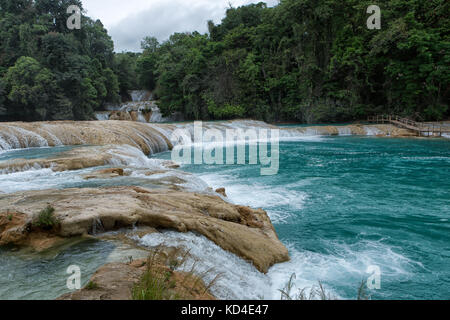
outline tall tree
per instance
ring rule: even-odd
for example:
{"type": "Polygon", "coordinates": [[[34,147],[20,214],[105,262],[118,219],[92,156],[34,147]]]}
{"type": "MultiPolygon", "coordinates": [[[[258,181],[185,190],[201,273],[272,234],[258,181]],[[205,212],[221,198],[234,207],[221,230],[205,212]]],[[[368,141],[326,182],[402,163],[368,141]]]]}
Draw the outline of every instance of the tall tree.
{"type": "Polygon", "coordinates": [[[41,66],[38,61],[30,57],[20,57],[13,67],[9,68],[4,78],[6,95],[11,102],[10,108],[12,108],[9,113],[22,115],[25,119],[52,120],[56,118],[71,118],[71,104],[66,101],[62,96],[59,90],[54,76],[51,71],[41,66]]]}

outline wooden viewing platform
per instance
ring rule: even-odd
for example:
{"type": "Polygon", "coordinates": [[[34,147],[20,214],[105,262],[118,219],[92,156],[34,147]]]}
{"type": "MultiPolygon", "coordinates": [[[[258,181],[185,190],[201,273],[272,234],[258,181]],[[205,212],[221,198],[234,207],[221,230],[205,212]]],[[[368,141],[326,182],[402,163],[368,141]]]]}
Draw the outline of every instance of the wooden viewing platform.
{"type": "Polygon", "coordinates": [[[441,137],[445,133],[450,133],[450,126],[447,126],[440,124],[417,122],[409,119],[394,115],[380,115],[376,116],[368,117],[368,122],[372,123],[387,124],[392,124],[399,127],[411,130],[415,132],[420,136],[437,136],[441,137]]]}

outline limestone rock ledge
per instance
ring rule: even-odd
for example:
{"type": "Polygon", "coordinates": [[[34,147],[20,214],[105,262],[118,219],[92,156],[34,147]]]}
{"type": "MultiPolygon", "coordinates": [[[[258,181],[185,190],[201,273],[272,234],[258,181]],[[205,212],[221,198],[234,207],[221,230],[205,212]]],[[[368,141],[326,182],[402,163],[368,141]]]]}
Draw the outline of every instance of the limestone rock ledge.
{"type": "Polygon", "coordinates": [[[19,122],[12,122],[0,123],[0,138],[13,149],[50,146],[55,146],[94,145],[98,146],[113,145],[128,145],[136,147],[140,149],[146,154],[152,154],[166,151],[172,148],[172,144],[168,139],[161,131],[170,130],[174,127],[170,125],[152,125],[129,121],[56,121],[52,122],[33,122],[29,123],[19,122]]]}
{"type": "MultiPolygon", "coordinates": [[[[109,145],[103,146],[90,146],[78,147],[67,151],[63,151],[45,158],[40,158],[24,159],[18,158],[4,161],[0,161],[0,174],[6,174],[16,172],[26,171],[32,169],[40,169],[49,168],[56,172],[76,170],[97,167],[114,164],[116,165],[129,166],[129,161],[137,162],[141,166],[148,166],[145,162],[147,158],[139,149],[128,147],[109,145]]],[[[112,178],[124,175],[123,168],[99,169],[84,177],[89,179],[100,178],[112,178]]],[[[169,160],[160,162],[164,172],[168,169],[174,169],[180,167],[175,163],[169,160]]]]}
{"type": "Polygon", "coordinates": [[[91,283],[95,283],[97,287],[93,289],[85,288],[72,293],[66,294],[58,298],[57,300],[127,300],[131,300],[131,294],[133,286],[138,282],[145,272],[145,268],[143,266],[139,267],[135,264],[133,265],[122,263],[111,263],[105,265],[98,269],[90,279],[91,283]]]}
{"type": "Polygon", "coordinates": [[[74,149],[69,151],[65,151],[53,156],[47,158],[25,159],[15,159],[4,161],[0,161],[0,173],[8,173],[29,170],[33,168],[51,168],[53,171],[58,172],[73,170],[78,170],[82,169],[107,165],[112,161],[114,152],[119,153],[123,151],[114,146],[88,146],[74,149]]]}
{"type": "Polygon", "coordinates": [[[154,190],[131,186],[127,187],[118,187],[31,191],[12,194],[0,194],[0,245],[14,244],[19,245],[31,245],[40,241],[29,241],[35,234],[31,226],[33,220],[41,210],[50,205],[55,209],[55,215],[61,225],[52,233],[56,237],[73,237],[100,231],[107,231],[132,226],[147,226],[159,229],[169,229],[181,232],[196,232],[206,237],[225,250],[231,252],[252,263],[260,271],[266,273],[273,264],[289,261],[288,250],[279,240],[266,212],[261,209],[257,210],[247,207],[230,204],[217,196],[166,190],[154,190]]]}
{"type": "MultiPolygon", "coordinates": [[[[57,300],[83,300],[87,301],[100,300],[133,300],[132,293],[133,288],[141,279],[147,268],[145,260],[140,260],[130,263],[110,263],[100,267],[90,279],[90,283],[96,286],[92,288],[86,287],[80,290],[60,296],[57,300]]],[[[203,281],[192,278],[188,275],[182,272],[173,272],[174,287],[173,291],[180,294],[182,298],[189,298],[189,300],[215,300],[215,298],[208,290],[203,281]]],[[[157,269],[157,272],[170,272],[170,269],[162,265],[152,266],[153,269],[157,269]]]]}

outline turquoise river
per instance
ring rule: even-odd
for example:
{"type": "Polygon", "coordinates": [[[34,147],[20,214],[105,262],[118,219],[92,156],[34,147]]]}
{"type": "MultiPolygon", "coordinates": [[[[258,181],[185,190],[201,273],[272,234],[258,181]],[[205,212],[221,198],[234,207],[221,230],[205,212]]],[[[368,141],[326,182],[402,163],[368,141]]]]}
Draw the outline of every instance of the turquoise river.
{"type": "MultiPolygon", "coordinates": [[[[291,261],[273,266],[267,275],[260,274],[251,265],[224,251],[205,239],[195,234],[179,234],[168,231],[158,236],[150,235],[139,240],[141,244],[151,246],[160,243],[183,243],[194,248],[192,252],[202,258],[204,270],[213,267],[225,275],[213,291],[219,298],[256,299],[280,299],[280,291],[292,274],[296,274],[295,289],[310,288],[321,281],[332,294],[341,299],[355,299],[360,283],[372,275],[367,272],[370,265],[380,268],[381,288],[367,291],[372,299],[450,299],[450,139],[388,138],[357,136],[307,136],[280,142],[280,172],[273,176],[260,176],[260,166],[183,165],[180,169],[191,173],[196,181],[193,186],[225,187],[229,200],[235,203],[264,209],[269,213],[280,239],[290,249],[291,261]]],[[[54,298],[65,292],[65,271],[68,265],[75,263],[87,267],[83,283],[87,282],[90,275],[107,260],[114,248],[113,244],[92,241],[78,243],[66,250],[38,258],[16,254],[8,249],[0,250],[0,299],[23,299],[54,298]]],[[[152,187],[152,181],[145,182],[148,177],[124,177],[115,181],[84,181],[79,175],[92,169],[57,173],[47,169],[35,169],[28,171],[0,175],[0,190],[6,193],[43,188],[60,188],[122,184],[138,184],[152,187]]],[[[71,147],[59,147],[8,151],[0,154],[0,160],[40,157],[67,150],[71,147]]],[[[158,154],[147,160],[155,163],[161,159],[170,159],[170,152],[158,154]]]]}
{"type": "Polygon", "coordinates": [[[320,280],[340,298],[356,299],[359,284],[372,275],[366,271],[369,266],[378,266],[380,270],[381,289],[368,291],[373,299],[450,299],[450,141],[443,139],[403,139],[349,136],[345,137],[310,137],[296,141],[281,142],[280,147],[280,169],[278,175],[261,177],[259,166],[186,166],[182,169],[196,174],[214,188],[225,187],[229,197],[233,202],[263,208],[268,212],[282,241],[290,250],[292,262],[273,267],[270,273],[281,289],[291,274],[296,273],[296,284],[298,288],[309,288],[320,280]]]}

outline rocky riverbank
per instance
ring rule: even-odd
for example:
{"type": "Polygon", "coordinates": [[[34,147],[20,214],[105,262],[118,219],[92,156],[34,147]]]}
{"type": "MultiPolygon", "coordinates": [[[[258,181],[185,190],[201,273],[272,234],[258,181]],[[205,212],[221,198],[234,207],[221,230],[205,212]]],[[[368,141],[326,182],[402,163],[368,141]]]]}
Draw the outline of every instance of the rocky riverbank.
{"type": "Polygon", "coordinates": [[[231,204],[216,196],[166,190],[153,190],[136,187],[115,187],[115,188],[48,190],[25,192],[7,195],[0,195],[0,245],[25,245],[42,249],[44,240],[47,245],[52,245],[52,240],[59,241],[63,238],[72,237],[135,226],[147,226],[159,229],[169,229],[181,232],[195,232],[204,236],[225,250],[233,253],[252,263],[260,272],[266,272],[274,264],[289,260],[288,251],[279,240],[265,211],[231,204]],[[49,206],[53,207],[58,224],[50,233],[33,227],[33,222],[38,218],[39,212],[49,206]]]}
{"type": "Polygon", "coordinates": [[[157,281],[162,291],[156,292],[154,298],[198,300],[215,300],[215,298],[210,292],[206,284],[199,278],[191,273],[171,270],[166,261],[160,260],[149,266],[149,259],[145,260],[141,259],[127,263],[110,263],[99,268],[91,278],[87,286],[80,290],[60,296],[57,300],[123,300],[144,299],[135,292],[140,289],[139,285],[143,280],[149,270],[159,277],[157,281]]]}

